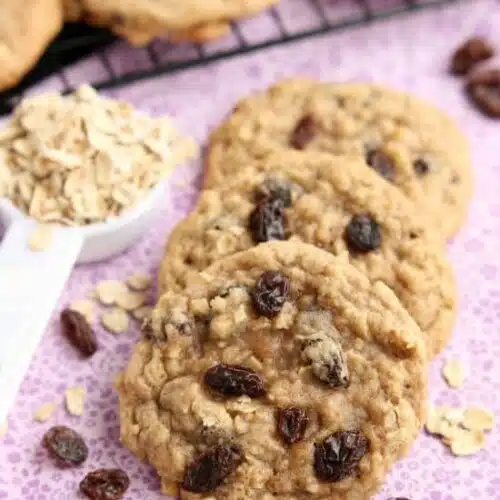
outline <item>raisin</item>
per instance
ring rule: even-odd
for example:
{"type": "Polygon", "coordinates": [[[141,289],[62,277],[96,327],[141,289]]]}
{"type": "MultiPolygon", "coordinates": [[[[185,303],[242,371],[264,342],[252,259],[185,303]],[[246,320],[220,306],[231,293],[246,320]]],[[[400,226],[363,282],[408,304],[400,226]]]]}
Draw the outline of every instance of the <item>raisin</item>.
{"type": "Polygon", "coordinates": [[[347,244],[350,250],[365,253],[379,248],[381,244],[381,237],[380,228],[377,222],[368,214],[363,214],[359,215],[354,215],[351,219],[346,229],[345,238],[347,244]]]}
{"type": "Polygon", "coordinates": [[[181,487],[185,490],[197,493],[204,493],[213,491],[232,473],[239,467],[243,460],[243,453],[240,447],[236,445],[217,445],[207,451],[196,459],[187,467],[181,487]]]}
{"type": "Polygon", "coordinates": [[[271,177],[265,180],[262,186],[260,186],[256,189],[255,198],[257,202],[261,202],[264,199],[270,199],[281,200],[284,208],[289,208],[292,203],[292,194],[290,182],[277,178],[271,177]]]}
{"type": "Polygon", "coordinates": [[[500,69],[495,69],[474,73],[468,80],[466,87],[467,92],[470,98],[477,108],[487,116],[494,118],[500,118],[500,69]]]}
{"type": "Polygon", "coordinates": [[[380,175],[387,180],[393,182],[395,175],[394,166],[391,158],[387,154],[380,150],[376,149],[372,150],[369,150],[366,155],[366,161],[369,166],[373,169],[380,175]]]}
{"type": "Polygon", "coordinates": [[[270,318],[275,317],[281,310],[288,297],[289,289],[289,280],[281,273],[273,271],[267,271],[262,273],[251,293],[253,306],[257,314],[270,318]]]}
{"type": "Polygon", "coordinates": [[[264,386],[264,382],[261,376],[252,370],[243,366],[235,365],[217,364],[208,370],[205,374],[204,380],[207,386],[216,392],[228,397],[238,397],[243,395],[247,395],[251,398],[257,398],[265,395],[266,391],[264,386]]]}
{"type": "Polygon", "coordinates": [[[284,205],[281,199],[266,198],[259,203],[250,215],[249,222],[249,228],[256,243],[265,242],[271,240],[285,240],[285,217],[283,211],[284,205]]]}
{"type": "Polygon", "coordinates": [[[354,475],[357,471],[359,462],[368,450],[368,440],[360,431],[339,431],[332,434],[320,443],[314,445],[314,466],[317,477],[322,481],[333,482],[340,481],[349,476],[354,475]]]}
{"type": "Polygon", "coordinates": [[[79,487],[81,492],[89,498],[93,500],[119,500],[122,498],[129,487],[130,481],[126,472],[120,469],[99,469],[88,473],[80,483],[79,487]]]}
{"type": "Polygon", "coordinates": [[[97,350],[97,342],[95,333],[85,318],[81,313],[66,308],[61,314],[60,318],[64,333],[71,343],[86,357],[92,356],[97,350]]]}
{"type": "Polygon", "coordinates": [[[483,38],[475,37],[468,40],[457,49],[453,55],[450,69],[451,73],[458,75],[465,75],[477,64],[492,57],[494,54],[493,48],[489,42],[483,38]]]}
{"type": "Polygon", "coordinates": [[[306,115],[298,122],[290,137],[289,143],[292,148],[299,150],[303,150],[313,139],[317,133],[318,128],[316,123],[314,119],[311,115],[306,115]]]}
{"type": "Polygon", "coordinates": [[[277,426],[279,434],[285,443],[292,444],[299,442],[303,439],[307,426],[309,420],[306,412],[304,409],[295,407],[289,407],[278,410],[278,417],[277,426]]]}
{"type": "Polygon", "coordinates": [[[47,450],[49,454],[56,462],[60,467],[65,468],[79,465],[87,459],[88,455],[88,448],[82,437],[76,431],[64,426],[56,426],[49,429],[43,437],[42,444],[47,450]]]}
{"type": "Polygon", "coordinates": [[[414,171],[418,176],[422,176],[426,174],[430,171],[430,167],[427,161],[423,159],[419,158],[413,162],[413,167],[414,171]]]}

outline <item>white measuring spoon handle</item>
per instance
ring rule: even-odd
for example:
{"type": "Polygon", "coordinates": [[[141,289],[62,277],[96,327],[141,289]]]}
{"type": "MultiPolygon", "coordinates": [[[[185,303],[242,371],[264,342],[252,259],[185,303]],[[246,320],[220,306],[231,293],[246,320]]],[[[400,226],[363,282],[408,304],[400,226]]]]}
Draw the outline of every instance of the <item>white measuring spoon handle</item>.
{"type": "Polygon", "coordinates": [[[58,228],[53,231],[52,240],[46,249],[36,252],[29,249],[27,243],[36,226],[33,221],[23,220],[11,223],[0,245],[0,423],[4,422],[13,403],[21,383],[29,367],[31,359],[44,332],[60,295],[80,252],[83,242],[83,238],[80,232],[76,230],[58,228]]]}

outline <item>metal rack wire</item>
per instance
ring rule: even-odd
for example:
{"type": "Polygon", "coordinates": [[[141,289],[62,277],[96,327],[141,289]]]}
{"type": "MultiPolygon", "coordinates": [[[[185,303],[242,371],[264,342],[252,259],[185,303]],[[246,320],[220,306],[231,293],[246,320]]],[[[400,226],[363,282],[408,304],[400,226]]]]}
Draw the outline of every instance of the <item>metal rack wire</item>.
{"type": "Polygon", "coordinates": [[[422,9],[456,3],[462,0],[393,0],[388,7],[376,7],[373,0],[302,0],[308,4],[312,22],[308,27],[291,31],[286,24],[279,6],[269,9],[264,15],[268,17],[267,27],[271,26],[270,34],[263,40],[253,41],[244,30],[244,22],[232,24],[232,41],[228,46],[215,50],[211,50],[211,45],[185,44],[183,57],[173,60],[163,56],[178,47],[166,42],[154,42],[145,48],[122,47],[121,58],[133,58],[138,51],[146,55],[147,62],[139,69],[135,68],[124,72],[117,72],[110,60],[107,47],[113,44],[117,39],[107,31],[82,25],[68,25],[48,49],[33,71],[15,88],[0,94],[0,116],[8,114],[23,96],[28,89],[48,76],[54,76],[60,80],[60,89],[64,92],[70,92],[75,84],[67,79],[65,69],[71,64],[91,54],[99,60],[104,71],[95,80],[87,81],[99,90],[117,87],[142,79],[170,73],[224,59],[334,31],[362,25],[378,20],[401,14],[406,14],[422,9]],[[352,4],[349,16],[337,16],[337,10],[340,2],[352,4]]]}

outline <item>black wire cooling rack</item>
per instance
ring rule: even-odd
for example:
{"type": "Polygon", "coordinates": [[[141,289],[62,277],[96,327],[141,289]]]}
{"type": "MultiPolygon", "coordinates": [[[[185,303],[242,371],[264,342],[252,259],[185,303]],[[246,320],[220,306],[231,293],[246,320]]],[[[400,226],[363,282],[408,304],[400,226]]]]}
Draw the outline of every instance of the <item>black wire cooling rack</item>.
{"type": "Polygon", "coordinates": [[[380,0],[386,7],[377,6],[377,0],[302,0],[308,4],[309,12],[314,19],[306,28],[289,30],[280,10],[280,6],[272,8],[265,14],[268,18],[267,27],[271,26],[272,33],[264,40],[253,40],[243,28],[244,23],[232,23],[232,43],[218,50],[209,50],[210,45],[186,44],[180,58],[174,59],[163,58],[163,54],[180,47],[166,42],[154,42],[145,48],[124,47],[120,53],[122,59],[133,59],[139,50],[142,55],[146,54],[146,64],[142,64],[140,69],[117,72],[110,60],[107,47],[118,40],[106,30],[75,24],[67,25],[48,49],[37,65],[18,86],[6,92],[0,93],[0,116],[10,113],[28,89],[51,75],[61,81],[59,87],[62,92],[70,92],[75,84],[67,78],[65,68],[83,58],[92,55],[100,61],[103,71],[93,82],[85,75],[85,81],[100,90],[121,86],[131,82],[163,74],[171,73],[192,67],[270,47],[347,28],[361,25],[400,14],[406,14],[422,9],[456,3],[462,0],[380,0]],[[341,4],[347,4],[353,4],[348,16],[337,15],[341,4]]]}

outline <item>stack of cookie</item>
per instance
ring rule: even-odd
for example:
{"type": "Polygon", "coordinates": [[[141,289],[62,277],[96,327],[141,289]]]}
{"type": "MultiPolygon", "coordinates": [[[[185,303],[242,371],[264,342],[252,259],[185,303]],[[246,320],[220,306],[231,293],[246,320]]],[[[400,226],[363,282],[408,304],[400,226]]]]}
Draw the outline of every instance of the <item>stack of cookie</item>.
{"type": "Polygon", "coordinates": [[[253,14],[274,4],[278,0],[185,0],[181,2],[172,0],[3,0],[0,4],[0,52],[1,73],[0,78],[0,92],[13,86],[34,66],[49,44],[58,34],[65,21],[78,21],[105,27],[136,45],[143,45],[158,37],[166,37],[172,41],[191,41],[200,42],[210,40],[228,34],[230,30],[230,22],[239,18],[253,14]]]}
{"type": "Polygon", "coordinates": [[[190,41],[201,42],[214,39],[229,33],[231,21],[254,14],[276,3],[279,0],[184,0],[180,2],[172,0],[63,0],[66,20],[72,21],[81,20],[96,25],[107,27],[117,34],[124,37],[131,43],[135,45],[143,45],[158,37],[166,37],[174,41],[190,41]]]}
{"type": "Polygon", "coordinates": [[[158,469],[165,493],[178,494],[184,499],[367,499],[378,490],[391,466],[407,452],[420,430],[426,409],[426,365],[446,344],[452,332],[456,306],[454,274],[445,254],[445,243],[465,218],[472,183],[468,147],[464,137],[443,113],[414,97],[368,84],[329,84],[291,79],[241,101],[211,137],[206,162],[205,187],[193,212],[171,234],[158,278],[162,294],[144,334],[119,382],[122,441],[137,455],[150,461],[158,469]]]}

